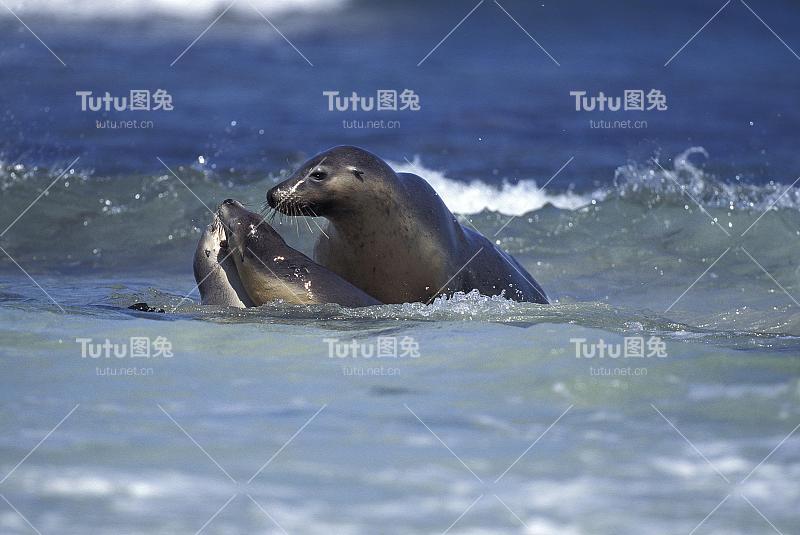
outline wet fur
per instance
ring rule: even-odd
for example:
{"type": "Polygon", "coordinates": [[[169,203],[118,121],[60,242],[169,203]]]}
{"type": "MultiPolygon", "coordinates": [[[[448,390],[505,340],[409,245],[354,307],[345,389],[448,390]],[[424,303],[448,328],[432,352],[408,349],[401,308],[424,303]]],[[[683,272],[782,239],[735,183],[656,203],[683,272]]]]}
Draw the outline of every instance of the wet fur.
{"type": "Polygon", "coordinates": [[[408,173],[396,173],[380,158],[360,148],[345,146],[333,148],[312,158],[290,177],[267,192],[267,203],[277,211],[290,216],[314,214],[328,218],[326,236],[318,236],[314,251],[316,261],[385,303],[428,302],[438,295],[476,289],[484,295],[504,294],[509,299],[542,303],[548,302],[543,290],[519,263],[480,234],[462,226],[429,184],[419,176],[408,173]],[[462,268],[477,251],[481,251],[466,267],[462,268]],[[314,173],[322,175],[314,180],[314,173]]]}
{"type": "Polygon", "coordinates": [[[289,303],[308,304],[337,303],[343,306],[354,307],[375,305],[381,303],[304,255],[288,246],[279,234],[256,213],[248,211],[239,203],[221,205],[220,216],[226,228],[228,243],[239,277],[251,300],[257,305],[280,299],[289,303]]]}

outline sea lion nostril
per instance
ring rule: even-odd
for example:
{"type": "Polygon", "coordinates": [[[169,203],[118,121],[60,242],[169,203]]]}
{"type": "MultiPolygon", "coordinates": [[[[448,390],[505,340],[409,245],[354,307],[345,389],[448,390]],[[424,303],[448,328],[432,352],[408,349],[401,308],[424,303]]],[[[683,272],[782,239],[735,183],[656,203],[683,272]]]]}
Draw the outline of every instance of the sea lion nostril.
{"type": "Polygon", "coordinates": [[[230,198],[226,199],[221,203],[224,205],[230,205],[235,203],[235,200],[230,198]]]}

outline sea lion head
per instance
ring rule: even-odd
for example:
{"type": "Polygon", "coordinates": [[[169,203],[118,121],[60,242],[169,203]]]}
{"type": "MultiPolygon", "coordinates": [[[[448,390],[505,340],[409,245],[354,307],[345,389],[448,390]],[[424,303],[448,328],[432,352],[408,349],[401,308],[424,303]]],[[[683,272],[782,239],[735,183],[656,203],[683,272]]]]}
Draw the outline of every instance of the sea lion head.
{"type": "Polygon", "coordinates": [[[212,221],[203,231],[195,252],[193,267],[194,274],[196,279],[200,284],[201,295],[203,288],[203,284],[208,276],[219,267],[219,263],[223,260],[224,254],[220,245],[224,242],[225,236],[223,227],[218,217],[215,216],[212,221]]]}
{"type": "Polygon", "coordinates": [[[266,195],[268,204],[273,208],[288,215],[328,216],[353,211],[363,207],[364,202],[368,202],[370,197],[375,198],[388,186],[395,174],[389,165],[377,156],[363,149],[352,146],[337,146],[313,157],[300,166],[290,177],[269,190],[266,195]]]}
{"type": "Polygon", "coordinates": [[[225,238],[221,243],[222,248],[232,251],[234,257],[242,258],[246,256],[258,256],[286,248],[285,240],[258,214],[248,210],[238,201],[231,199],[227,199],[218,206],[217,215],[225,233],[225,238]]]}
{"type": "Polygon", "coordinates": [[[226,233],[223,223],[216,214],[211,223],[205,228],[198,243],[194,257],[193,268],[195,278],[197,282],[202,304],[209,304],[242,308],[252,306],[252,302],[241,284],[234,262],[227,250],[226,241],[226,233]]]}
{"type": "Polygon", "coordinates": [[[309,272],[307,264],[310,260],[288,246],[278,233],[258,214],[250,211],[237,201],[228,198],[218,207],[218,215],[225,228],[226,239],[221,246],[228,250],[234,262],[238,276],[249,298],[257,305],[280,299],[292,303],[310,303],[315,299],[311,282],[307,277],[309,272]]]}

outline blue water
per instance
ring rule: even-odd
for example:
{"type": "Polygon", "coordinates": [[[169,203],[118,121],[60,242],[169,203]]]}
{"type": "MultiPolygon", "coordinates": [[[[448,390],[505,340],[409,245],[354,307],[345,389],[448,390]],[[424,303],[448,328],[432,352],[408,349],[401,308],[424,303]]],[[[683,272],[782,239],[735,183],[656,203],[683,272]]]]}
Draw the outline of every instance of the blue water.
{"type": "MultiPolygon", "coordinates": [[[[797,119],[798,60],[740,3],[733,2],[665,68],[664,64],[721,5],[715,2],[638,3],[569,1],[503,5],[561,64],[557,67],[494,3],[485,3],[418,68],[417,64],[475,4],[448,4],[372,2],[350,3],[332,13],[311,12],[281,19],[282,31],[315,66],[311,66],[245,2],[228,13],[171,68],[170,64],[214,18],[115,20],[112,13],[78,20],[65,16],[63,24],[31,14],[29,23],[68,66],[64,67],[13,18],[3,17],[3,144],[0,148],[9,160],[50,163],[82,155],[82,166],[106,174],[161,171],[154,154],[176,164],[190,162],[202,153],[221,170],[232,167],[257,173],[283,168],[295,154],[312,154],[335,144],[354,143],[398,161],[420,153],[433,167],[443,167],[465,179],[496,180],[549,175],[570,156],[577,156],[558,188],[608,183],[615,167],[630,158],[650,157],[655,149],[670,156],[699,143],[715,156],[712,165],[728,180],[738,175],[759,183],[796,177],[794,131],[797,119]],[[123,95],[136,88],[165,89],[174,96],[174,112],[145,114],[106,114],[111,118],[149,118],[157,124],[152,130],[116,132],[94,129],[96,114],[81,112],[76,90],[123,95]],[[668,111],[628,113],[623,118],[648,120],[646,131],[591,131],[587,120],[613,116],[575,112],[570,90],[619,96],[624,89],[655,89],[667,94],[668,111]],[[420,95],[422,113],[345,114],[328,112],[323,90],[372,94],[378,89],[407,89],[420,95]],[[398,130],[343,130],[341,120],[359,118],[399,119],[398,130]]],[[[762,2],[756,10],[791,45],[800,11],[791,2],[762,2]]]]}
{"type": "MultiPolygon", "coordinates": [[[[52,54],[5,7],[0,15],[0,248],[0,488],[0,534],[348,533],[707,534],[793,533],[800,529],[800,360],[800,201],[797,150],[800,6],[790,2],[500,2],[546,53],[494,2],[484,2],[430,55],[431,50],[478,2],[320,2],[254,3],[291,45],[246,2],[237,3],[180,58],[174,61],[228,4],[203,2],[181,5],[153,0],[110,7],[92,0],[61,4],[32,0],[8,6],[51,48],[52,54]],[[191,268],[192,253],[212,207],[229,196],[260,208],[265,191],[309,155],[344,143],[364,146],[400,169],[427,178],[454,212],[519,259],[555,302],[543,307],[470,294],[434,302],[350,310],[331,305],[304,307],[275,303],[243,311],[200,306],[191,268]],[[173,98],[173,111],[82,112],[76,90],[126,96],[131,89],[165,89],[173,98]],[[324,90],[372,97],[378,89],[413,90],[420,98],[420,111],[329,112],[324,90]],[[668,99],[665,111],[577,112],[571,90],[620,97],[625,89],[660,90],[668,99]],[[663,356],[586,358],[574,341],[623,347],[626,337],[663,345],[663,356]],[[329,353],[333,339],[365,349],[390,340],[415,354],[381,359],[329,353]],[[100,344],[127,349],[132,336],[171,351],[172,357],[106,357],[100,344]],[[148,129],[96,128],[104,121],[152,120],[148,129]],[[592,128],[590,121],[647,121],[647,128],[592,128]],[[343,121],[396,121],[391,128],[344,128],[343,121]],[[663,66],[722,5],[722,11],[667,66],[663,66]],[[136,312],[126,307],[144,301],[165,313],[136,312]],[[81,352],[87,338],[100,356],[81,352]]],[[[292,245],[309,254],[318,228],[305,220],[278,219],[274,225],[292,245]]]]}

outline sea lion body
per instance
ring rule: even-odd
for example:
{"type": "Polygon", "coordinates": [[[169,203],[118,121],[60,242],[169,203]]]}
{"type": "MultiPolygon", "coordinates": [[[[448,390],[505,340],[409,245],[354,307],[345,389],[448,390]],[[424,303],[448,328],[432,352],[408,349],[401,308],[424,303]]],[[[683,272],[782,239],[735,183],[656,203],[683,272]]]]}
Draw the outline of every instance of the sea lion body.
{"type": "Polygon", "coordinates": [[[360,148],[345,146],[333,148],[310,159],[289,178],[268,191],[267,198],[270,206],[289,215],[323,216],[330,222],[326,234],[317,240],[314,252],[317,261],[364,291],[386,303],[428,302],[438,295],[476,289],[484,295],[502,294],[513,300],[548,303],[544,291],[519,263],[480,234],[462,226],[429,184],[419,176],[409,173],[396,173],[380,158],[360,148]]]}
{"type": "Polygon", "coordinates": [[[279,234],[256,213],[248,211],[239,203],[230,199],[223,202],[218,211],[219,217],[225,229],[227,244],[240,281],[250,299],[256,306],[279,299],[293,304],[313,304],[334,303],[348,307],[361,307],[381,304],[380,302],[298,251],[288,246],[279,234]]]}
{"type": "Polygon", "coordinates": [[[206,227],[198,243],[194,258],[193,268],[195,279],[198,284],[202,304],[243,308],[255,306],[241,284],[233,258],[223,246],[225,239],[225,232],[219,218],[215,216],[211,223],[206,227]]]}

